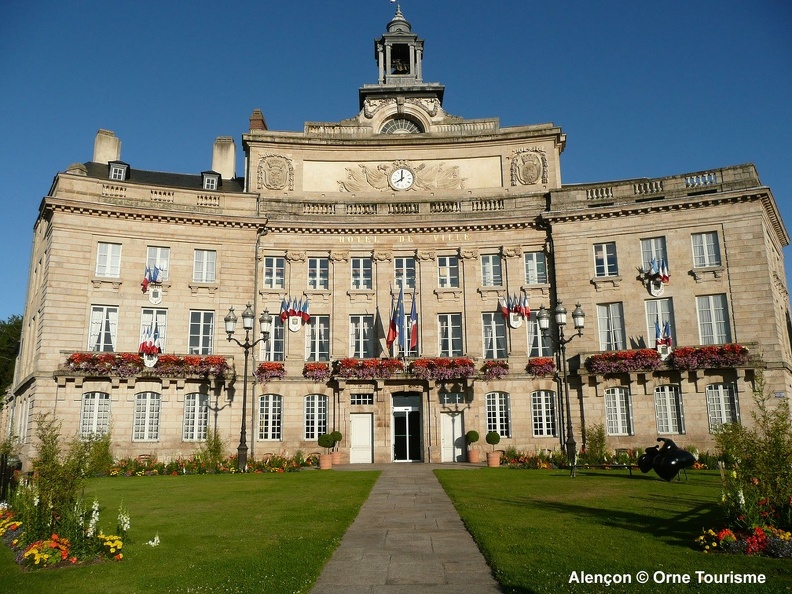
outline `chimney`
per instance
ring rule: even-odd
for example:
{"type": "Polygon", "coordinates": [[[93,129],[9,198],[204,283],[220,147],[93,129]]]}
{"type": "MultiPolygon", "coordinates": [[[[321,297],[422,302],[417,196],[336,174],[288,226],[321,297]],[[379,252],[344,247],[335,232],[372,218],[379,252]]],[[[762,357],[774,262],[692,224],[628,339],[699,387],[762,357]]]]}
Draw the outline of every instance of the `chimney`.
{"type": "Polygon", "coordinates": [[[256,108],[250,117],[250,130],[268,130],[267,125],[262,112],[260,109],[256,108]]]}
{"type": "Polygon", "coordinates": [[[120,160],[121,152],[121,141],[115,136],[114,132],[108,130],[100,129],[97,133],[95,139],[93,159],[94,162],[106,164],[112,161],[116,161],[120,160]]]}
{"type": "Polygon", "coordinates": [[[226,136],[219,136],[216,140],[213,146],[212,165],[212,170],[220,174],[222,179],[227,180],[235,178],[235,165],[236,159],[234,138],[226,136]]]}

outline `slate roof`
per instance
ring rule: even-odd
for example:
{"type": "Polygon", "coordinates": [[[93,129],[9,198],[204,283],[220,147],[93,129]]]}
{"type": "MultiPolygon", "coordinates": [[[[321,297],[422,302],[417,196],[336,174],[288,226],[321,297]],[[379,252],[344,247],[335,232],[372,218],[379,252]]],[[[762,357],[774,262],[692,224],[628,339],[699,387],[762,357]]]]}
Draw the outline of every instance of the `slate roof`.
{"type": "MultiPolygon", "coordinates": [[[[124,183],[202,190],[202,174],[184,174],[141,170],[129,166],[128,175],[124,183]]],[[[88,161],[85,165],[88,177],[109,180],[109,164],[88,161]]],[[[244,192],[244,178],[222,179],[218,191],[240,193],[244,192]]]]}

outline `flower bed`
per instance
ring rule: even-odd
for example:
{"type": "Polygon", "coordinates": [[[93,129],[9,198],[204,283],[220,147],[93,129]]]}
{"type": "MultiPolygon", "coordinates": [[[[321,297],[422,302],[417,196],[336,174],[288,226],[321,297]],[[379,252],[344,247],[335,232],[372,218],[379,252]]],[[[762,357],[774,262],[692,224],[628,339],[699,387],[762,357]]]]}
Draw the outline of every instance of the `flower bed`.
{"type": "Polygon", "coordinates": [[[262,362],[254,372],[254,376],[259,384],[264,384],[273,379],[281,379],[287,374],[283,363],[279,362],[262,362]]]}
{"type": "Polygon", "coordinates": [[[322,382],[326,382],[331,376],[331,371],[329,366],[327,363],[313,362],[309,362],[304,365],[302,374],[304,378],[312,380],[319,383],[322,382]]]}
{"type": "Polygon", "coordinates": [[[584,363],[585,367],[589,372],[597,374],[607,374],[657,370],[663,363],[658,352],[652,349],[638,349],[634,350],[614,351],[588,357],[584,363]]]}
{"type": "Polygon", "coordinates": [[[467,378],[474,376],[476,373],[473,360],[469,358],[461,357],[456,358],[436,358],[418,359],[412,362],[409,367],[409,372],[415,377],[419,379],[444,380],[467,378]]]}
{"type": "Polygon", "coordinates": [[[535,376],[547,376],[555,373],[555,361],[549,357],[538,357],[530,360],[526,366],[526,372],[535,376]]]}
{"type": "Polygon", "coordinates": [[[188,356],[164,355],[159,356],[156,365],[152,368],[146,368],[140,355],[136,353],[96,353],[82,352],[73,354],[68,357],[64,366],[66,370],[88,376],[108,376],[131,377],[139,375],[152,375],[158,377],[208,377],[223,378],[232,369],[223,356],[202,356],[192,355],[188,356]]]}
{"type": "Polygon", "coordinates": [[[507,361],[499,360],[486,360],[482,366],[481,371],[485,381],[495,380],[500,379],[508,375],[509,369],[509,365],[507,361]]]}
{"type": "Polygon", "coordinates": [[[697,538],[696,542],[705,553],[718,552],[754,555],[761,555],[782,558],[792,558],[792,533],[770,526],[760,526],[747,531],[733,531],[729,528],[725,528],[717,532],[712,529],[705,531],[703,535],[697,538]]]}
{"type": "Polygon", "coordinates": [[[683,347],[675,349],[668,358],[666,362],[669,367],[679,370],[693,370],[705,368],[726,368],[744,365],[748,362],[748,349],[738,344],[727,344],[720,346],[690,347],[683,347]]]}
{"type": "Polygon", "coordinates": [[[333,367],[333,373],[336,377],[351,379],[387,379],[397,372],[401,372],[405,369],[403,362],[397,359],[367,359],[345,358],[334,362],[333,367]]]}

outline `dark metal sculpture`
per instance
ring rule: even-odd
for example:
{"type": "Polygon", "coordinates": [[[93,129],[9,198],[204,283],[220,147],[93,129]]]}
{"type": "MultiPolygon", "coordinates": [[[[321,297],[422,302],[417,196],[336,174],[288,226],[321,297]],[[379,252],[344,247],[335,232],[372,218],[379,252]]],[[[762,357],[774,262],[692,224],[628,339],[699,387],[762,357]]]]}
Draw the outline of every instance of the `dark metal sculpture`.
{"type": "Polygon", "coordinates": [[[643,473],[647,473],[652,469],[664,480],[671,482],[682,469],[692,466],[695,462],[694,456],[689,452],[678,447],[671,439],[663,438],[658,438],[657,442],[663,442],[662,447],[654,446],[647,448],[645,452],[638,460],[638,466],[643,473]]]}

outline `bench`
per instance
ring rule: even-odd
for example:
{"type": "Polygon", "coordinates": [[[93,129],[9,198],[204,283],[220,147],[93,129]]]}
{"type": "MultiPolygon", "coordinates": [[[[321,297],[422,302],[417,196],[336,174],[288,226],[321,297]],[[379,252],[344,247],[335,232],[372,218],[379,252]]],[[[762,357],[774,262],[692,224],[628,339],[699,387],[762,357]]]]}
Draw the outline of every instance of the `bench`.
{"type": "Polygon", "coordinates": [[[607,469],[627,469],[631,477],[633,473],[633,469],[639,469],[638,465],[628,464],[617,464],[576,464],[576,468],[584,468],[607,469]]]}

